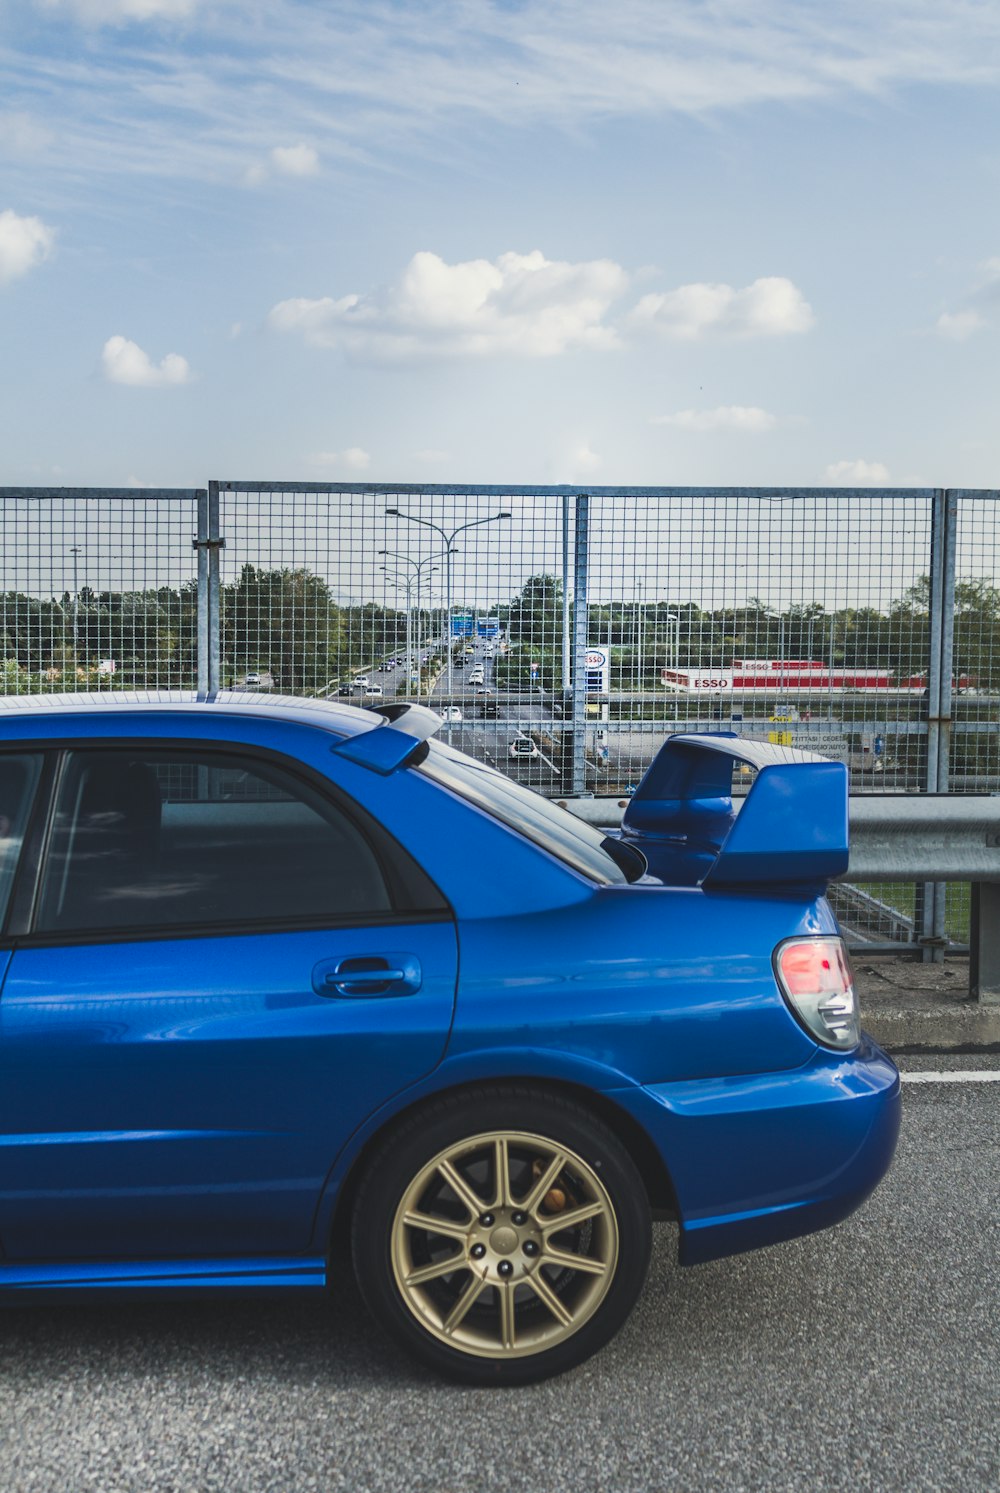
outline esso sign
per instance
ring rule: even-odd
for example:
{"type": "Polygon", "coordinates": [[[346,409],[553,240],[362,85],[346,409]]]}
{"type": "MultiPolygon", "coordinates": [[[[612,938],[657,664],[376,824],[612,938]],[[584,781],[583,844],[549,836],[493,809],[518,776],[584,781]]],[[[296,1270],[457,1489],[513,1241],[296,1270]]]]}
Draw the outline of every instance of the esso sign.
{"type": "Polygon", "coordinates": [[[732,676],[724,675],[696,675],[691,678],[691,687],[700,690],[731,691],[733,686],[732,676]]]}
{"type": "Polygon", "coordinates": [[[603,669],[607,667],[609,661],[607,651],[600,648],[589,648],[586,654],[586,668],[589,670],[603,669]]]}

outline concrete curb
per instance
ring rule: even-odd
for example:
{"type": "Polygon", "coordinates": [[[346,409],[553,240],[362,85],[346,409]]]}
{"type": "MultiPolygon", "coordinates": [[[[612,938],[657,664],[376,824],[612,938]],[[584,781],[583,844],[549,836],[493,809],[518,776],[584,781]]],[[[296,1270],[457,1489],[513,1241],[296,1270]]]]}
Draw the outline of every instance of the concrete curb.
{"type": "Polygon", "coordinates": [[[970,997],[967,960],[948,961],[943,964],[922,964],[912,960],[894,958],[878,959],[857,952],[852,956],[864,1027],[887,1052],[950,1052],[1000,1051],[1000,1004],[984,1004],[970,997]]]}

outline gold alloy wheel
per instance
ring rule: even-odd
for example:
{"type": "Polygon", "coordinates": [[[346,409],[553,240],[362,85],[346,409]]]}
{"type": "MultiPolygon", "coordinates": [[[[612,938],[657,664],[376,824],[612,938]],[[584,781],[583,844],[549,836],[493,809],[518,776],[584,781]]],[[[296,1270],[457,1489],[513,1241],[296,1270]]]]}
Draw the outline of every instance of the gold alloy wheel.
{"type": "Polygon", "coordinates": [[[401,1199],[392,1225],[391,1256],[396,1283],[409,1312],[438,1340],[469,1355],[498,1359],[517,1358],[547,1350],[572,1336],[596,1312],[615,1279],[619,1248],[618,1226],[611,1200],[596,1172],[573,1151],[541,1136],[513,1131],[492,1131],[462,1140],[439,1153],[418,1172],[401,1199]]]}

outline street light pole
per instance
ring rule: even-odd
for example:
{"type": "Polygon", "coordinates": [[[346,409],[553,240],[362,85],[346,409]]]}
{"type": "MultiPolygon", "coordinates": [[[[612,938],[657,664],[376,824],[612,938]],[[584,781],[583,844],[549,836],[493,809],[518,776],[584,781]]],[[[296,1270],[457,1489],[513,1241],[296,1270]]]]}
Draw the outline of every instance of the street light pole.
{"type": "MultiPolygon", "coordinates": [[[[404,553],[382,549],[377,552],[381,555],[394,557],[403,563],[413,568],[416,594],[417,618],[417,641],[419,653],[419,641],[420,578],[423,568],[433,560],[441,557],[441,553],[436,553],[418,562],[404,553]]],[[[410,694],[410,682],[412,671],[410,609],[411,581],[404,581],[407,598],[407,685],[406,694],[410,694]]],[[[379,567],[388,574],[389,566],[379,567]]],[[[438,566],[432,566],[432,573],[437,570],[438,566]]],[[[419,683],[417,693],[419,698],[419,683]]]]}
{"type": "Polygon", "coordinates": [[[458,534],[470,528],[501,520],[509,520],[512,516],[509,511],[502,511],[486,518],[467,522],[448,533],[440,526],[430,521],[403,512],[397,508],[390,508],[386,510],[387,516],[401,519],[430,528],[440,536],[445,546],[446,566],[446,625],[447,693],[451,695],[453,687],[452,624],[452,555],[455,549],[454,540],[458,534]]]}
{"type": "Polygon", "coordinates": [[[75,679],[78,669],[78,620],[79,602],[78,579],[78,557],[83,551],[82,546],[75,545],[69,550],[72,556],[73,574],[73,666],[75,679]]]}
{"type": "Polygon", "coordinates": [[[679,635],[680,619],[678,615],[669,611],[666,615],[667,623],[672,624],[670,628],[671,650],[671,668],[676,672],[679,667],[679,635]]]}

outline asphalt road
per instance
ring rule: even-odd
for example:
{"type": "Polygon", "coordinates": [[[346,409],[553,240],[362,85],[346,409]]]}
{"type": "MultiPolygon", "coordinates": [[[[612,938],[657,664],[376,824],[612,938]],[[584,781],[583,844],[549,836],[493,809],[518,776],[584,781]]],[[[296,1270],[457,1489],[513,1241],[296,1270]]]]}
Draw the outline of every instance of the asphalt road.
{"type": "MultiPolygon", "coordinates": [[[[832,1231],[735,1259],[681,1271],[673,1262],[672,1230],[660,1227],[649,1284],[631,1321],[609,1349],[572,1374],[533,1388],[500,1392],[443,1385],[401,1360],[370,1324],[349,1280],[321,1299],[35,1305],[5,1311],[0,1369],[0,1486],[9,1493],[281,1490],[405,1490],[409,1492],[637,1490],[996,1490],[1000,1484],[1000,1083],[910,1083],[905,1086],[905,1118],[897,1160],[887,1180],[860,1213],[832,1231]]],[[[907,1070],[1000,1068],[1000,1057],[908,1062],[907,1070]]]]}

